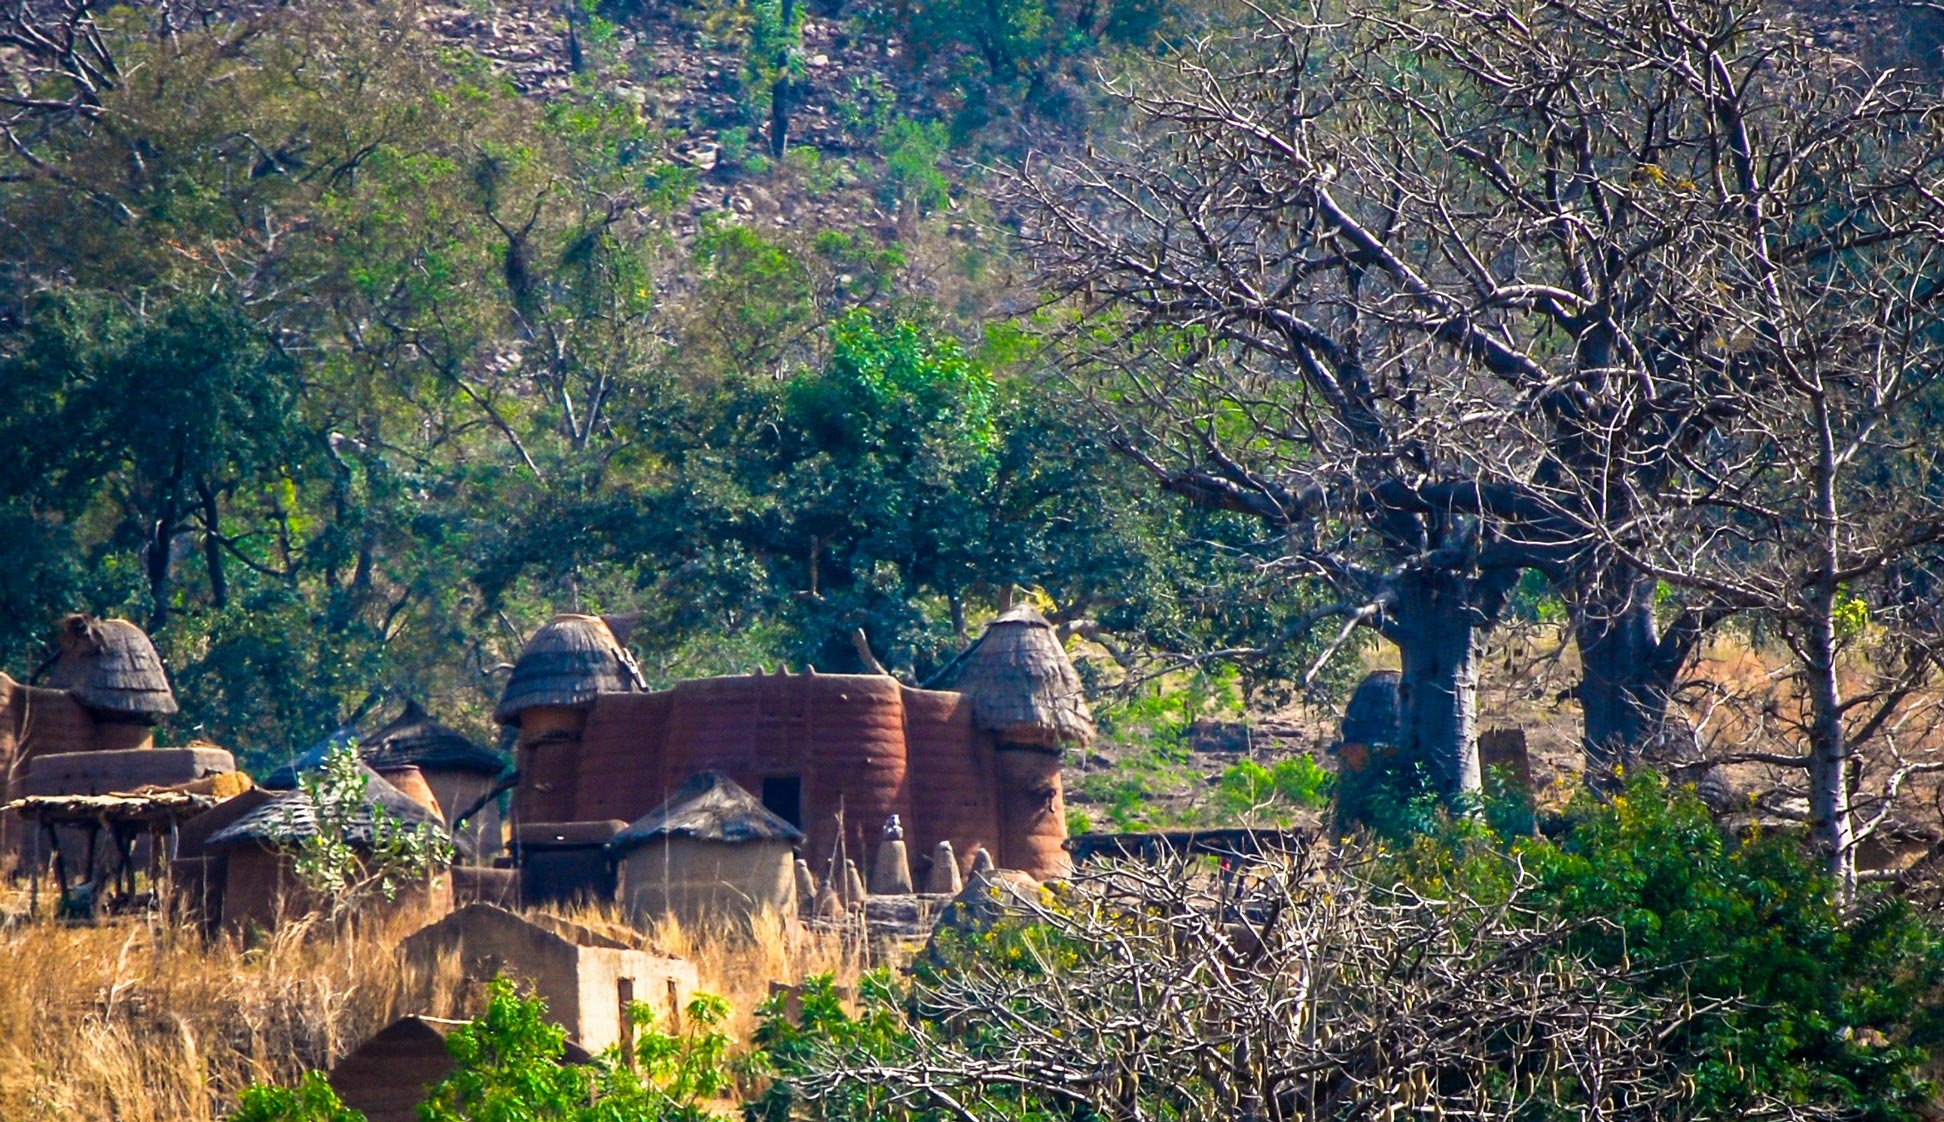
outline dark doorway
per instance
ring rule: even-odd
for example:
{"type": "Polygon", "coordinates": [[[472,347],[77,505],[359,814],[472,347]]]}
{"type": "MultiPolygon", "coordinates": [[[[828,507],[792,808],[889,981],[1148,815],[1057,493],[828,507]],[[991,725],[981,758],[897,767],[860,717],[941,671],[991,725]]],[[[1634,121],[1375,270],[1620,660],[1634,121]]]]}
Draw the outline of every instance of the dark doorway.
{"type": "Polygon", "coordinates": [[[802,829],[801,778],[794,776],[764,778],[762,782],[761,800],[764,807],[798,829],[802,829]]]}

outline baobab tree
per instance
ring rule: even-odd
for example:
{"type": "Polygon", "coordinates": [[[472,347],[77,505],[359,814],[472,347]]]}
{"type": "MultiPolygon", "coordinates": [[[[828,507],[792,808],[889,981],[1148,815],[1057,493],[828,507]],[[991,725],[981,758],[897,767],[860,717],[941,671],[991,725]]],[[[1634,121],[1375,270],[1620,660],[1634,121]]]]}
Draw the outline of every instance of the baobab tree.
{"type": "MultiPolygon", "coordinates": [[[[1068,350],[1070,368],[1120,447],[1170,492],[1259,517],[1287,541],[1290,571],[1325,582],[1338,599],[1318,614],[1380,629],[1401,651],[1405,749],[1453,793],[1477,781],[1471,714],[1478,643],[1524,570],[1541,571],[1565,599],[1582,667],[1583,742],[1592,775],[1624,761],[1660,731],[1675,681],[1700,635],[1726,614],[1755,605],[1694,581],[1667,607],[1658,568],[1626,545],[1623,532],[1664,511],[1689,459],[1764,390],[1742,363],[1711,359],[1713,340],[1745,329],[1749,304],[1717,298],[1719,288],[1741,284],[1765,245],[1795,245],[1789,226],[1841,181],[1853,216],[1893,198],[1902,211],[1921,206],[1928,97],[1893,75],[1878,81],[1753,4],[1688,0],[1418,0],[1407,4],[1317,0],[1268,7],[1192,43],[1165,68],[1115,85],[1128,125],[1114,142],[1029,162],[1009,181],[1028,245],[1047,280],[1082,311],[1068,350]],[[1845,138],[1806,152],[1811,137],[1845,138]]],[[[1880,232],[1862,220],[1824,234],[1828,249],[1769,259],[1770,284],[1809,285],[1834,255],[1912,245],[1931,234],[1901,221],[1880,232]]]]}

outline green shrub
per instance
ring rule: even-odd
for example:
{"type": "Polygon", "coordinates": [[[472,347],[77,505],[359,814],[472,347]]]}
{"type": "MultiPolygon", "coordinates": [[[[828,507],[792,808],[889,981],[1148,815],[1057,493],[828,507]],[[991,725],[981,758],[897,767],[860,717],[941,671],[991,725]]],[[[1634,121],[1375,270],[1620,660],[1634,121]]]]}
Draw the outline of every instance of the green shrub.
{"type": "Polygon", "coordinates": [[[1835,906],[1833,887],[1795,835],[1764,834],[1737,841],[1726,837],[1695,794],[1641,771],[1608,803],[1582,794],[1554,827],[1555,839],[1498,834],[1477,818],[1449,820],[1389,859],[1395,875],[1422,891],[1490,897],[1510,891],[1516,866],[1537,879],[1527,902],[1550,914],[1581,922],[1574,948],[1604,966],[1629,970],[1640,990],[1691,999],[1700,1013],[1679,1041],[1701,1114],[1728,1117],[1763,1098],[1867,1120],[1911,1119],[1932,1093],[1918,1076],[1927,1051],[1943,1040],[1938,997],[1944,980],[1944,941],[1936,927],[1900,899],[1881,895],[1850,914],[1835,906]]]}
{"type": "Polygon", "coordinates": [[[247,1088],[241,1095],[238,1108],[228,1116],[228,1122],[366,1122],[365,1116],[344,1106],[321,1072],[309,1072],[294,1089],[258,1085],[247,1088]]]}
{"type": "MultiPolygon", "coordinates": [[[[419,1113],[424,1122],[716,1122],[720,1117],[709,1108],[734,1088],[735,1076],[728,1056],[730,1039],[721,1029],[729,1008],[721,998],[698,993],[685,1009],[681,1034],[657,1031],[652,1009],[637,1002],[628,1011],[636,1030],[633,1063],[626,1063],[615,1048],[588,1065],[560,1063],[567,1032],[549,1019],[544,1000],[520,995],[505,978],[491,982],[486,1012],[446,1038],[456,1067],[431,1089],[419,1113]]],[[[311,1073],[294,1089],[251,1086],[228,1122],[365,1122],[363,1116],[344,1107],[322,1075],[311,1073]]]]}
{"type": "Polygon", "coordinates": [[[1218,798],[1223,809],[1230,815],[1286,807],[1314,809],[1327,805],[1334,785],[1334,777],[1307,755],[1277,761],[1268,767],[1251,760],[1240,761],[1224,771],[1218,783],[1218,798]]]}
{"type": "Polygon", "coordinates": [[[943,125],[899,117],[891,122],[882,133],[880,144],[885,164],[885,176],[879,192],[880,202],[888,207],[909,207],[922,214],[938,209],[949,201],[949,184],[938,168],[949,146],[949,133],[943,125]]]}

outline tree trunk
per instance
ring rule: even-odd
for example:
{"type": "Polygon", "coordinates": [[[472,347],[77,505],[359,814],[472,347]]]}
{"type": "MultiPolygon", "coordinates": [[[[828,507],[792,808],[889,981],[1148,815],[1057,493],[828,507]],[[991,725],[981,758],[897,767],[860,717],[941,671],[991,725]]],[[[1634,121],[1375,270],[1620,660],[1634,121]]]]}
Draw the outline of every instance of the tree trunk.
{"type": "Polygon", "coordinates": [[[1393,625],[1385,632],[1400,649],[1400,752],[1404,760],[1422,763],[1437,791],[1447,802],[1482,789],[1476,735],[1477,654],[1479,612],[1464,593],[1464,579],[1447,573],[1409,574],[1400,581],[1393,625]]]}
{"type": "Polygon", "coordinates": [[[1582,746],[1589,782],[1597,787],[1610,781],[1617,768],[1634,765],[1641,750],[1663,731],[1675,678],[1686,659],[1687,643],[1663,639],[1654,616],[1654,579],[1634,571],[1602,566],[1572,597],[1572,633],[1581,661],[1582,680],[1576,690],[1583,710],[1582,746]]]}
{"type": "Polygon", "coordinates": [[[204,558],[210,584],[212,606],[219,610],[227,608],[229,601],[227,581],[223,558],[220,528],[220,508],[217,493],[207,480],[198,479],[197,490],[202,506],[202,515],[204,526],[204,558]]]}
{"type": "Polygon", "coordinates": [[[795,17],[795,0],[781,0],[780,14],[784,43],[776,61],[778,76],[772,87],[771,100],[770,144],[773,157],[780,160],[787,154],[789,126],[790,100],[794,92],[789,67],[792,35],[795,17]]]}
{"type": "Polygon", "coordinates": [[[185,473],[185,454],[179,449],[172,472],[164,488],[159,510],[149,528],[145,562],[152,603],[149,631],[160,632],[170,619],[170,606],[173,541],[181,514],[180,505],[182,484],[185,473]]]}
{"type": "Polygon", "coordinates": [[[1842,694],[1836,671],[1833,620],[1827,613],[1812,623],[1805,668],[1810,713],[1809,782],[1810,821],[1812,837],[1844,903],[1852,899],[1856,889],[1855,842],[1848,781],[1849,746],[1842,716],[1842,694]]]}

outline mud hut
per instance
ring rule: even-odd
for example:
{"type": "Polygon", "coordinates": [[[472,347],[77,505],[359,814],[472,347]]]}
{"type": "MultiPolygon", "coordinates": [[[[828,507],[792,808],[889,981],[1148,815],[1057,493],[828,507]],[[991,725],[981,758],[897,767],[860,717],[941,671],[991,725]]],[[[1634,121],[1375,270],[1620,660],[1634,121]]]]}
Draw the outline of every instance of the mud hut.
{"type": "Polygon", "coordinates": [[[620,897],[631,921],[642,928],[667,914],[686,922],[745,922],[764,911],[795,915],[795,845],[804,835],[719,771],[704,771],[691,778],[667,801],[622,831],[609,845],[621,867],[620,897]]]}
{"type": "Polygon", "coordinates": [[[67,691],[90,712],[97,725],[97,741],[100,748],[133,748],[152,743],[149,726],[179,711],[160,658],[148,636],[137,626],[125,620],[96,618],[78,614],[63,619],[59,639],[60,653],[49,675],[49,686],[67,691]]]}
{"type": "Polygon", "coordinates": [[[1032,869],[1039,876],[1060,876],[1071,866],[1064,845],[1067,831],[1058,753],[1067,747],[1086,747],[1096,734],[1082,684],[1052,624],[1031,605],[1017,605],[993,620],[978,640],[959,657],[954,687],[971,701],[973,724],[993,738],[998,779],[1000,844],[1011,866],[1032,869]]]}
{"type": "Polygon", "coordinates": [[[417,701],[408,701],[397,718],[359,743],[360,756],[378,772],[416,766],[442,810],[448,828],[463,833],[481,855],[497,852],[501,829],[498,805],[488,798],[498,777],[506,770],[506,761],[498,754],[476,744],[460,732],[433,719],[417,701]],[[458,819],[471,812],[462,830],[458,819]]]}
{"type": "MultiPolygon", "coordinates": [[[[288,913],[308,910],[319,901],[307,900],[294,874],[288,848],[316,835],[320,825],[310,800],[302,791],[289,791],[268,800],[206,838],[204,852],[221,855],[224,872],[221,899],[223,923],[235,926],[271,926],[288,913]]],[[[373,843],[381,815],[406,827],[421,827],[448,837],[442,818],[396,788],[367,766],[361,804],[350,816],[343,840],[355,849],[368,849],[373,843]]],[[[450,891],[442,878],[436,885],[423,886],[423,897],[440,898],[450,891]]]]}
{"type": "Polygon", "coordinates": [[[565,1028],[569,1039],[597,1054],[630,1038],[629,1007],[639,1001],[654,1009],[662,1026],[676,1024],[699,984],[694,963],[645,951],[639,935],[623,925],[576,923],[545,912],[520,913],[478,902],[460,908],[412,934],[399,945],[400,956],[430,988],[441,975],[440,962],[451,959],[464,981],[484,983],[502,975],[532,986],[534,993],[546,1002],[549,1019],[565,1028]]]}

